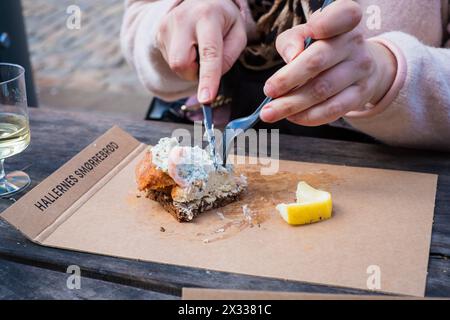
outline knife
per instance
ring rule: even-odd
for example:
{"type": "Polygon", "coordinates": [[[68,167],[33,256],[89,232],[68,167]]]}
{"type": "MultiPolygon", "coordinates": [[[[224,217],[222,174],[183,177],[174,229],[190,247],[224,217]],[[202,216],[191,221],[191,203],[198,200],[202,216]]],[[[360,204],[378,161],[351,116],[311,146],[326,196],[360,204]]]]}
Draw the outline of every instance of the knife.
{"type": "Polygon", "coordinates": [[[216,153],[216,144],[212,114],[212,109],[210,105],[206,105],[202,104],[201,105],[203,111],[204,119],[203,123],[204,123],[207,139],[209,145],[211,158],[212,158],[214,165],[217,170],[218,166],[218,161],[216,153]]]}

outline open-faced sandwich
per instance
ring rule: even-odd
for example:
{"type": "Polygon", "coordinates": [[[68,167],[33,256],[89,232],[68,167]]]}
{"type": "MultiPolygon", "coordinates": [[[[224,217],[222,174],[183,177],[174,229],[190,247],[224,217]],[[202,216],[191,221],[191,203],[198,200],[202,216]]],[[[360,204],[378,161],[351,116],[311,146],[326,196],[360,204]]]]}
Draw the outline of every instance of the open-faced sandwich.
{"type": "Polygon", "coordinates": [[[246,179],[243,175],[236,176],[231,165],[224,167],[220,165],[216,167],[209,152],[197,146],[193,147],[182,147],[176,138],[162,138],[156,146],[150,147],[136,168],[136,178],[139,190],[145,192],[147,197],[158,202],[179,221],[190,221],[204,211],[224,206],[238,199],[247,186],[246,179]]]}

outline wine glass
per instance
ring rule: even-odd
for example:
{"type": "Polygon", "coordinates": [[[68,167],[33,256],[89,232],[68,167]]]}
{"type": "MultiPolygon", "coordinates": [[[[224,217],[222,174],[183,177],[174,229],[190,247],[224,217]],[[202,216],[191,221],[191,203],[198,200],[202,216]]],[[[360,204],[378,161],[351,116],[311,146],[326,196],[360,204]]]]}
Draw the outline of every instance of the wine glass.
{"type": "Polygon", "coordinates": [[[28,146],[30,142],[30,134],[25,81],[24,76],[25,72],[24,68],[18,65],[6,63],[0,63],[0,197],[9,196],[26,188],[30,183],[30,177],[25,173],[20,171],[16,171],[5,174],[4,167],[4,160],[25,150],[28,146]]]}

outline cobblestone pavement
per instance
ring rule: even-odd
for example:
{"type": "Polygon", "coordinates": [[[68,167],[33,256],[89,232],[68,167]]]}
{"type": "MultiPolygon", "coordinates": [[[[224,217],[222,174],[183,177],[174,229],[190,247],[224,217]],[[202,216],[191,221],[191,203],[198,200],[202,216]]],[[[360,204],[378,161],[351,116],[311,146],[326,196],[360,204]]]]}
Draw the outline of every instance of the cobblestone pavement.
{"type": "Polygon", "coordinates": [[[123,13],[123,0],[22,0],[31,58],[34,70],[34,75],[41,101],[43,96],[56,96],[62,92],[73,90],[77,92],[95,92],[99,94],[114,94],[138,96],[145,97],[145,101],[149,102],[149,95],[139,82],[134,72],[127,64],[120,52],[119,39],[120,26],[123,13]],[[67,20],[71,17],[66,8],[72,5],[77,5],[81,10],[80,30],[67,28],[67,20]]]}

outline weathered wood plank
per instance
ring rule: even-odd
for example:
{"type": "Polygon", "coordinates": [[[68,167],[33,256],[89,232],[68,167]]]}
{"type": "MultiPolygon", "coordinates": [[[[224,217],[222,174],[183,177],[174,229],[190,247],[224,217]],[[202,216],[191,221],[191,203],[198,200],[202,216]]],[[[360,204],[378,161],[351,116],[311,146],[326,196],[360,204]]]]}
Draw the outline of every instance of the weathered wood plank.
{"type": "MultiPolygon", "coordinates": [[[[183,286],[291,291],[357,293],[357,290],[340,289],[306,284],[202,270],[190,268],[126,260],[41,247],[26,240],[16,231],[2,221],[0,225],[0,257],[7,259],[62,272],[70,264],[77,264],[92,278],[101,279],[166,293],[179,295],[183,286]]],[[[450,265],[446,257],[450,256],[450,166],[450,155],[441,153],[417,151],[374,145],[289,136],[282,136],[280,143],[280,155],[282,159],[381,168],[436,173],[440,175],[436,205],[427,291],[428,296],[450,296],[450,277],[445,277],[450,265]]],[[[116,123],[143,142],[154,144],[162,137],[170,135],[175,128],[188,127],[176,124],[125,120],[109,118],[93,114],[58,113],[34,109],[31,113],[32,144],[24,153],[7,161],[7,169],[21,169],[26,167],[35,185],[48,176],[111,126],[116,123]]],[[[0,211],[11,203],[3,199],[0,203],[0,211]]]]}
{"type": "Polygon", "coordinates": [[[16,299],[22,300],[23,299],[31,300],[38,299],[63,299],[67,300],[94,299],[150,299],[154,300],[169,299],[175,299],[176,297],[129,286],[122,285],[115,283],[100,280],[92,279],[83,276],[83,271],[81,271],[80,289],[69,289],[67,286],[67,281],[69,274],[16,263],[0,259],[0,297],[5,300],[16,299]]]}
{"type": "Polygon", "coordinates": [[[440,256],[431,256],[429,263],[427,283],[426,289],[427,295],[435,297],[449,297],[449,290],[450,268],[450,262],[448,258],[440,256]]]}
{"type": "MultiPolygon", "coordinates": [[[[8,238],[0,240],[0,257],[57,271],[64,272],[70,264],[79,265],[88,277],[110,281],[173,295],[181,295],[181,287],[202,287],[232,289],[292,291],[359,294],[359,290],[333,288],[296,282],[211,271],[200,269],[115,258],[106,256],[81,253],[38,246],[25,239],[16,231],[11,231],[8,238]],[[16,240],[22,237],[21,241],[16,240]],[[12,233],[16,233],[15,237],[12,233]]],[[[441,297],[449,296],[449,282],[450,262],[443,257],[430,257],[428,281],[426,292],[427,296],[441,297]]]]}

